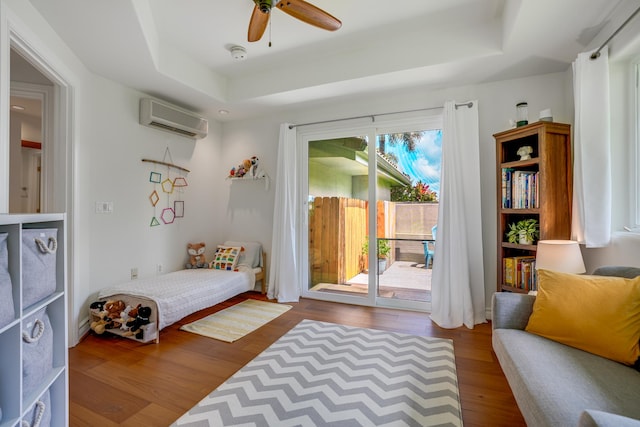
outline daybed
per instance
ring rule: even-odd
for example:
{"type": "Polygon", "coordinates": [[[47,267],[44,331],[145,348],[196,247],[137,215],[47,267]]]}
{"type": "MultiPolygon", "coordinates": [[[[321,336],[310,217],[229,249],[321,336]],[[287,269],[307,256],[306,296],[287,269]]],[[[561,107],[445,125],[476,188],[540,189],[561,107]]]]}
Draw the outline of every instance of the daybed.
{"type": "MultiPolygon", "coordinates": [[[[493,348],[507,379],[524,418],[528,426],[640,426],[640,373],[632,367],[586,351],[525,331],[533,312],[536,296],[504,292],[494,294],[492,301],[493,348]]],[[[640,268],[618,267],[603,267],[595,271],[593,275],[632,277],[640,275],[640,268]]],[[[588,322],[595,309],[579,320],[588,322]]],[[[579,295],[573,295],[572,299],[584,304],[579,295]]],[[[539,306],[534,310],[540,310],[543,301],[539,295],[539,306]]],[[[600,300],[594,306],[605,305],[605,301],[600,300]]],[[[636,310],[640,302],[635,300],[636,310]]]]}
{"type": "MultiPolygon", "coordinates": [[[[120,300],[132,308],[139,304],[150,307],[152,315],[149,324],[142,327],[144,331],[143,337],[137,340],[144,342],[159,341],[158,331],[199,310],[215,305],[243,292],[254,290],[256,283],[261,282],[262,293],[266,292],[266,256],[259,243],[226,241],[224,246],[241,246],[245,249],[239,259],[236,272],[206,268],[185,269],[157,276],[133,280],[103,289],[98,293],[98,301],[120,300]]],[[[126,336],[125,331],[115,328],[106,331],[126,336]]],[[[96,311],[90,310],[92,321],[96,318],[96,311]]]]}

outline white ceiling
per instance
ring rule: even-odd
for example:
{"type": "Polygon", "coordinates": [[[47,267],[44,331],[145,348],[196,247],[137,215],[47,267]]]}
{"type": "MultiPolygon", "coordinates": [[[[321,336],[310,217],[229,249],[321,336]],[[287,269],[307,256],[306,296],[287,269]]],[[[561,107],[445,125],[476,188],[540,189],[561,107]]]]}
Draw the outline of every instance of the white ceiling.
{"type": "MultiPolygon", "coordinates": [[[[141,91],[203,113],[216,115],[219,108],[230,111],[220,120],[231,120],[264,113],[268,109],[291,108],[310,103],[334,102],[342,97],[413,86],[445,87],[508,79],[566,70],[579,52],[583,51],[625,1],[619,0],[314,0],[310,2],[339,18],[343,24],[337,32],[328,32],[303,23],[279,10],[272,10],[271,25],[260,42],[247,43],[247,29],[254,3],[248,0],[29,0],[92,72],[141,91]],[[248,58],[243,61],[234,60],[228,50],[234,44],[247,48],[248,58]]],[[[596,40],[604,40],[610,33],[608,27],[596,40]]]]}

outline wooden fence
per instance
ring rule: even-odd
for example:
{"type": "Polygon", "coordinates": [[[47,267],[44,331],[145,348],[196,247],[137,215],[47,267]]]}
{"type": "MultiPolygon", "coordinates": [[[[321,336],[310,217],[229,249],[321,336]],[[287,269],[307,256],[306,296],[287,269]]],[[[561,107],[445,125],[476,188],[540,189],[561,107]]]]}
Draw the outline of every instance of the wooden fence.
{"type": "MultiPolygon", "coordinates": [[[[367,257],[362,251],[363,245],[367,238],[368,202],[364,200],[334,197],[315,197],[309,217],[309,257],[311,286],[321,283],[343,284],[368,267],[367,257]]],[[[393,203],[380,201],[377,203],[378,217],[377,236],[382,237],[391,235],[388,224],[394,224],[392,211],[393,203]]]]}
{"type": "Polygon", "coordinates": [[[333,197],[316,197],[310,214],[309,231],[309,258],[311,273],[311,286],[321,283],[344,283],[350,278],[358,274],[362,255],[362,245],[366,238],[367,230],[367,202],[362,200],[333,197]]]}

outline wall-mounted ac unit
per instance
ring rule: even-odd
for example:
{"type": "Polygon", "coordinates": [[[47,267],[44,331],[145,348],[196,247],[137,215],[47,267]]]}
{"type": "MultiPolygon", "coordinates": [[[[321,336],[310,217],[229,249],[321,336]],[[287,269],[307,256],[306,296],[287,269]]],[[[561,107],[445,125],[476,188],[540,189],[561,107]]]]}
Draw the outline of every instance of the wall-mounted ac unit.
{"type": "Polygon", "coordinates": [[[148,98],[142,98],[140,101],[140,124],[162,130],[174,133],[195,139],[205,138],[208,131],[208,121],[205,119],[191,112],[169,104],[148,98]]]}

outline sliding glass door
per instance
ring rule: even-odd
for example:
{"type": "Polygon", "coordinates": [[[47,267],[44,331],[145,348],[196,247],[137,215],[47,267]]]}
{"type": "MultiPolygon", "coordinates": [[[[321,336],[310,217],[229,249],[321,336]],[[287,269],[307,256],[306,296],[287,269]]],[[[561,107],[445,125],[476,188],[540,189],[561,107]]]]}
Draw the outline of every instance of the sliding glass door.
{"type": "Polygon", "coordinates": [[[371,127],[299,133],[304,168],[301,174],[303,198],[306,202],[301,218],[302,267],[307,276],[302,291],[303,296],[349,303],[430,310],[431,263],[427,258],[434,246],[440,159],[439,152],[439,121],[415,121],[377,128],[371,127]]]}
{"type": "Polygon", "coordinates": [[[365,129],[362,133],[357,131],[330,133],[323,137],[307,139],[304,143],[306,155],[305,160],[307,168],[305,187],[306,191],[305,198],[308,203],[306,211],[306,246],[308,254],[306,258],[308,282],[305,292],[318,298],[370,305],[374,301],[369,291],[367,268],[367,256],[364,250],[367,240],[368,227],[369,197],[369,141],[372,136],[365,129]]]}
{"type": "Polygon", "coordinates": [[[431,297],[431,276],[436,244],[441,154],[441,131],[437,123],[417,123],[377,129],[376,141],[378,175],[400,172],[396,183],[387,183],[379,178],[376,188],[376,204],[377,208],[376,223],[379,263],[376,280],[376,304],[403,308],[430,309],[431,297]]]}

